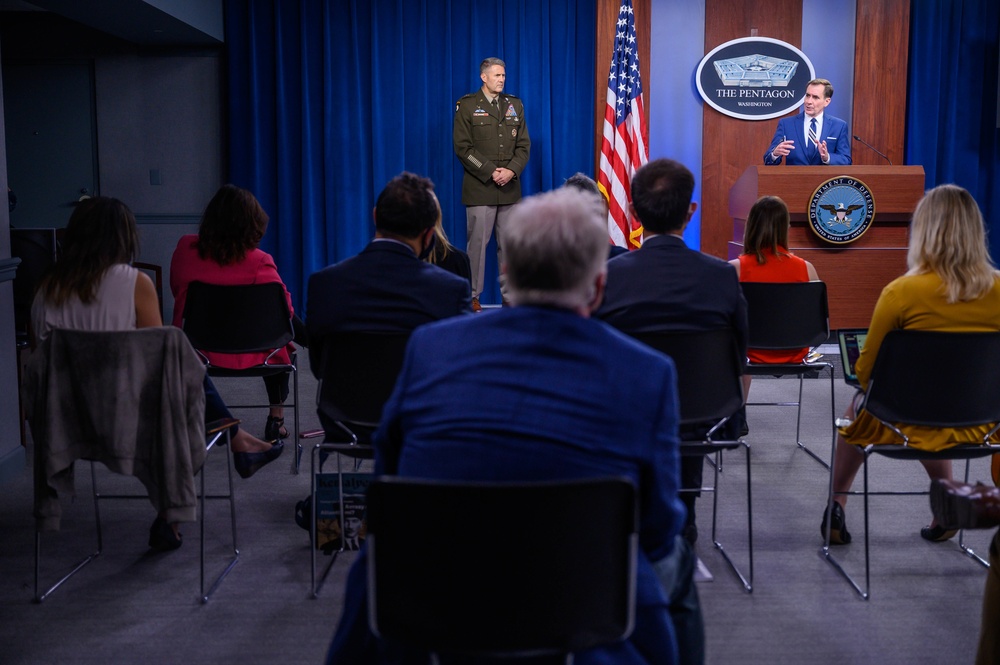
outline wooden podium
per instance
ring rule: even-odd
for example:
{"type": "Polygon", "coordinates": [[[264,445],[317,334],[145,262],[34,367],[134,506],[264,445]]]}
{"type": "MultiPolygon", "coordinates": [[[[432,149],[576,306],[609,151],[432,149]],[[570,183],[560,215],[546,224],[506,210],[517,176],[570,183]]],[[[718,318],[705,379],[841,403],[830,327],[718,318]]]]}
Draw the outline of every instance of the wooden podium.
{"type": "Polygon", "coordinates": [[[914,209],[924,192],[925,178],[922,166],[750,166],[730,189],[729,212],[733,220],[733,238],[729,243],[729,259],[741,254],[745,221],[752,205],[760,196],[773,195],[783,199],[790,210],[789,250],[798,256],[813,263],[828,289],[831,329],[868,326],[875,302],[886,284],[905,272],[909,223],[914,209]],[[822,239],[814,233],[808,222],[808,208],[815,192],[822,183],[839,176],[847,176],[863,182],[872,193],[875,210],[872,224],[862,236],[850,244],[834,244],[822,239]]]}

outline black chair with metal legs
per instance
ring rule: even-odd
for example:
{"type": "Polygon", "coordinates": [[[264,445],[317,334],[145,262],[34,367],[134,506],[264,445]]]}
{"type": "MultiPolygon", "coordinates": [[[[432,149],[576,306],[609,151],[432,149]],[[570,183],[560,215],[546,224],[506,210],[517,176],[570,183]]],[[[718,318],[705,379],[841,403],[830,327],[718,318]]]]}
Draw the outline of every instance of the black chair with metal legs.
{"type": "MultiPolygon", "coordinates": [[[[189,285],[183,315],[182,328],[205,363],[208,374],[213,377],[262,377],[279,374],[290,374],[292,381],[292,401],[291,406],[293,413],[293,426],[289,434],[296,447],[292,467],[294,474],[299,472],[302,449],[299,439],[299,402],[298,375],[295,353],[291,354],[290,362],[286,364],[274,360],[275,355],[290,342],[294,341],[294,329],[283,285],[277,282],[248,285],[214,285],[195,281],[189,285]],[[231,369],[211,364],[203,352],[227,354],[268,353],[267,358],[259,365],[243,369],[231,369]]],[[[226,400],[230,409],[257,409],[273,406],[265,403],[234,404],[226,400]]]]}
{"type": "Polygon", "coordinates": [[[228,445],[229,428],[240,421],[233,419],[203,424],[203,367],[181,331],[171,326],[119,332],[54,331],[32,356],[26,372],[25,391],[34,442],[35,509],[34,586],[36,602],[41,602],[104,551],[100,501],[111,499],[142,499],[183,512],[188,506],[200,524],[200,599],[205,603],[239,560],[230,449],[228,445]],[[90,460],[97,549],[73,566],[70,571],[45,590],[41,589],[42,532],[59,529],[59,496],[73,493],[73,472],[76,460],[90,460]],[[206,592],[205,500],[222,499],[229,501],[233,556],[206,592]],[[103,462],[110,470],[139,478],[147,487],[147,494],[101,494],[97,484],[96,462],[103,462]],[[226,452],[228,491],[223,494],[207,494],[204,465],[208,452],[220,445],[226,452]],[[195,474],[201,473],[200,492],[195,487],[195,474]]]}
{"type": "MultiPolygon", "coordinates": [[[[966,460],[965,479],[968,483],[970,460],[1000,453],[1000,445],[988,443],[1000,427],[1000,332],[974,333],[903,330],[893,330],[884,339],[879,349],[862,407],[900,437],[901,444],[869,444],[863,448],[863,490],[844,493],[864,495],[864,539],[865,581],[863,589],[830,552],[830,516],[834,494],[832,472],[830,480],[825,541],[820,553],[848,582],[864,600],[870,597],[869,516],[869,495],[927,495],[928,491],[870,491],[868,476],[868,459],[874,454],[901,460],[966,460]],[[912,447],[904,431],[905,424],[946,429],[983,425],[993,425],[981,442],[956,444],[943,450],[931,452],[912,447]]],[[[989,563],[966,546],[960,535],[959,546],[963,552],[986,567],[989,563]]],[[[835,442],[831,463],[836,453],[835,442]]]]}
{"type": "MultiPolygon", "coordinates": [[[[830,334],[828,313],[827,290],[824,281],[795,283],[777,283],[743,282],[741,286],[747,303],[748,321],[748,347],[754,349],[787,351],[818,346],[828,340],[830,334]]],[[[747,406],[793,406],[797,408],[796,432],[796,445],[825,467],[829,468],[824,460],[801,442],[802,400],[804,377],[824,369],[828,371],[830,384],[831,427],[836,416],[833,364],[826,362],[794,363],[748,363],[744,373],[751,376],[799,376],[798,400],[779,402],[747,402],[747,406]]]]}
{"type": "Polygon", "coordinates": [[[311,534],[311,593],[316,597],[339,553],[343,551],[343,539],[317,583],[316,556],[317,477],[322,471],[322,458],[331,453],[337,453],[338,497],[344,497],[342,457],[353,458],[356,471],[362,461],[375,457],[370,440],[380,420],[383,406],[391,394],[401,367],[410,332],[388,333],[362,332],[342,332],[325,336],[320,346],[322,350],[318,365],[317,407],[325,440],[313,447],[311,462],[310,530],[311,534]]]}
{"type": "Polygon", "coordinates": [[[373,632],[382,639],[432,654],[431,663],[441,656],[472,656],[512,659],[550,654],[571,663],[574,653],[619,641],[630,635],[634,626],[638,540],[638,513],[635,487],[628,478],[604,478],[528,483],[463,483],[380,476],[369,488],[367,537],[369,622],[373,632]],[[497,527],[517,522],[514,528],[497,527]]]}
{"type": "Polygon", "coordinates": [[[713,485],[689,491],[711,492],[713,496],[712,541],[748,593],[753,591],[753,546],[750,444],[742,439],[720,439],[724,425],[742,408],[744,398],[741,377],[744,361],[738,352],[734,334],[730,328],[710,331],[638,333],[633,335],[638,340],[672,358],[676,368],[682,426],[711,423],[702,439],[681,441],[681,455],[713,455],[715,459],[715,473],[713,485]],[[722,451],[744,447],[746,458],[747,541],[749,568],[746,576],[739,570],[717,537],[718,493],[722,451]]]}

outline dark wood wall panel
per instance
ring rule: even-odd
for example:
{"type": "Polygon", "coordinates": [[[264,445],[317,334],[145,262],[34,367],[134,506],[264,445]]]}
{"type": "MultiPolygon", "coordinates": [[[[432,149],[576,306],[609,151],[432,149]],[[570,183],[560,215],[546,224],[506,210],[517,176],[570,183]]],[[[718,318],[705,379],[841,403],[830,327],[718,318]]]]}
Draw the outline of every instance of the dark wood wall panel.
{"type": "MultiPolygon", "coordinates": [[[[607,98],[607,83],[616,30],[616,24],[621,0],[597,0],[596,51],[594,96],[595,120],[595,159],[593,177],[596,178],[598,172],[603,133],[603,122],[607,98]]],[[[643,101],[646,112],[646,125],[648,129],[650,101],[650,64],[651,0],[633,0],[633,8],[636,20],[637,39],[639,47],[640,73],[643,89],[643,101]]]]}
{"type": "MultiPolygon", "coordinates": [[[[857,12],[853,107],[851,131],[887,155],[894,165],[902,165],[904,161],[906,94],[910,0],[857,0],[857,12]]],[[[884,159],[861,143],[854,141],[852,147],[853,164],[877,165],[886,163],[884,159]]]]}
{"type": "MultiPolygon", "coordinates": [[[[730,188],[749,165],[759,164],[773,134],[776,121],[747,121],[729,117],[704,104],[703,135],[701,214],[701,251],[723,258],[727,257],[727,244],[733,233],[733,222],[728,213],[728,197],[730,188]]],[[[726,41],[742,37],[756,36],[780,39],[801,48],[802,0],[751,0],[737,4],[726,0],[706,0],[705,53],[726,41]]]]}

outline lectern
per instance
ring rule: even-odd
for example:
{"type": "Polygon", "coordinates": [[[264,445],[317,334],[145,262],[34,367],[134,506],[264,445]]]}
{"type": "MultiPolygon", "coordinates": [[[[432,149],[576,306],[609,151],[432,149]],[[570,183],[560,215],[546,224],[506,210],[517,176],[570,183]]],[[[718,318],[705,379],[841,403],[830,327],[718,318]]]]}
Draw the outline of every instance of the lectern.
{"type": "Polygon", "coordinates": [[[741,254],[745,221],[752,205],[760,196],[771,195],[783,198],[790,211],[789,251],[814,264],[821,279],[827,283],[831,328],[865,327],[869,324],[874,305],[884,285],[905,272],[909,223],[914,209],[924,192],[925,178],[922,166],[770,166],[757,165],[748,167],[730,190],[729,213],[733,220],[733,238],[729,245],[729,259],[741,254]],[[821,239],[812,229],[808,220],[809,206],[815,192],[825,182],[840,175],[862,181],[873,194],[875,211],[872,224],[860,238],[848,244],[834,244],[821,239]]]}

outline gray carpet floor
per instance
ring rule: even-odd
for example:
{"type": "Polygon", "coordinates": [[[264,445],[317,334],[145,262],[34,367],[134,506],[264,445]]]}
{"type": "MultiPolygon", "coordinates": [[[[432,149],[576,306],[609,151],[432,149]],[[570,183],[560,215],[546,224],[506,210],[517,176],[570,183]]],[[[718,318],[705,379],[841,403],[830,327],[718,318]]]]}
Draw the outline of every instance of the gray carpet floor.
{"type": "MultiPolygon", "coordinates": [[[[168,554],[150,553],[145,544],[153,514],[146,501],[104,502],[105,553],[41,604],[33,603],[33,530],[30,469],[0,489],[0,664],[20,664],[321,663],[341,611],[343,582],[354,553],[339,556],[318,598],[311,598],[308,538],[292,521],[293,505],[309,493],[308,456],[299,475],[290,474],[291,451],[247,481],[236,478],[240,518],[240,561],[207,605],[199,601],[198,533],[194,524],[185,527],[185,547],[168,554]]],[[[826,470],[794,445],[795,409],[751,405],[748,416],[751,430],[755,578],[752,595],[743,591],[711,543],[711,496],[700,500],[698,553],[715,579],[698,585],[707,628],[707,663],[972,663],[978,632],[985,570],[960,553],[955,542],[933,544],[920,540],[918,530],[930,520],[927,497],[873,497],[871,599],[865,603],[819,555],[819,530],[828,478],[826,470]]],[[[43,580],[53,580],[94,547],[89,474],[81,464],[77,472],[77,500],[64,502],[64,529],[43,539],[43,580]]],[[[720,483],[718,538],[737,561],[746,563],[746,475],[740,454],[727,455],[720,483]]],[[[806,380],[803,442],[828,459],[831,435],[828,379],[806,380]]],[[[927,477],[918,465],[875,459],[872,465],[872,489],[927,489],[927,477]]],[[[227,513],[218,501],[209,506],[208,570],[220,570],[226,561],[227,513]]],[[[862,515],[860,496],[850,499],[846,516],[856,544],[836,549],[850,570],[863,578],[862,515]]],[[[794,400],[798,382],[788,379],[755,379],[749,401],[794,400]]],[[[314,409],[315,384],[301,356],[302,429],[318,427],[314,409]]],[[[99,467],[100,489],[142,491],[137,480],[118,478],[99,467]]],[[[222,395],[235,402],[249,392],[263,396],[262,386],[219,381],[222,395]]],[[[212,487],[224,477],[223,453],[211,454],[207,473],[212,487]]],[[[249,411],[236,414],[259,436],[265,413],[249,411]]],[[[967,542],[984,553],[992,532],[969,532],[967,542]]],[[[841,380],[836,381],[836,405],[842,412],[852,392],[841,380]]],[[[972,479],[989,479],[987,462],[973,465],[972,479]]]]}

